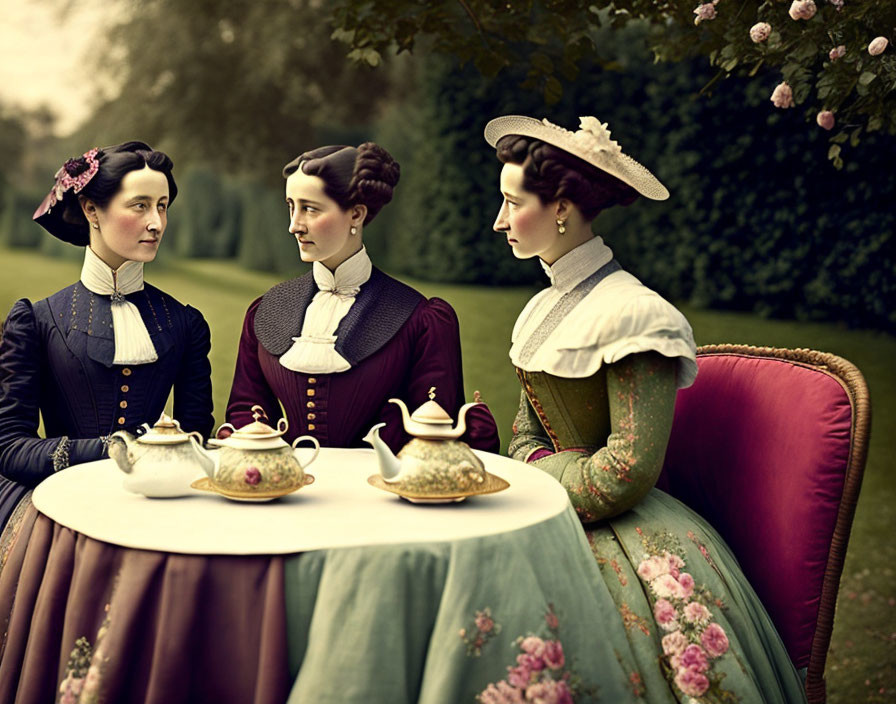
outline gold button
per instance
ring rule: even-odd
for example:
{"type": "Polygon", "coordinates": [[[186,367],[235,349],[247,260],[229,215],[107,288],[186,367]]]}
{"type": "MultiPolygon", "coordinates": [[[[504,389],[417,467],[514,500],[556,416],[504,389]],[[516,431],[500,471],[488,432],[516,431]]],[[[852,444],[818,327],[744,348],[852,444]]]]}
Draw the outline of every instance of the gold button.
{"type": "Polygon", "coordinates": [[[307,429],[310,431],[312,431],[316,429],[316,426],[313,424],[308,424],[307,429]]]}
{"type": "Polygon", "coordinates": [[[313,401],[309,401],[306,403],[306,407],[311,409],[315,408],[315,404],[313,401]]]}
{"type": "Polygon", "coordinates": [[[129,376],[131,375],[131,371],[130,368],[126,368],[122,369],[122,374],[125,376],[129,376]]]}
{"type": "Polygon", "coordinates": [[[308,379],[308,383],[311,384],[315,384],[316,382],[316,378],[314,377],[309,377],[308,379]]]}
{"type": "Polygon", "coordinates": [[[127,408],[127,401],[124,400],[119,403],[120,408],[124,409],[127,408]]]}
{"type": "Polygon", "coordinates": [[[122,385],[121,387],[121,391],[126,394],[129,390],[129,386],[127,385],[122,385]]]}
{"type": "Polygon", "coordinates": [[[306,392],[307,396],[311,397],[315,396],[315,390],[313,389],[307,389],[306,392]]]}
{"type": "Polygon", "coordinates": [[[307,419],[310,420],[315,420],[316,418],[316,414],[314,413],[308,413],[307,415],[307,419]]]}
{"type": "Polygon", "coordinates": [[[117,421],[119,425],[124,425],[126,420],[124,416],[122,416],[118,418],[117,421]]]}

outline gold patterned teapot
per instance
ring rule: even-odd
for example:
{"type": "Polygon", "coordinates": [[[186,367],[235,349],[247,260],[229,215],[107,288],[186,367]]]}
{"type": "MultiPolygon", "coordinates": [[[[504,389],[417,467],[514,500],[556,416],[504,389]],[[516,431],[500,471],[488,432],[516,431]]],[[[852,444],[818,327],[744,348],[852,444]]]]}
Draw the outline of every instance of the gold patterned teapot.
{"type": "Polygon", "coordinates": [[[288,428],[288,422],[284,417],[279,420],[276,429],[263,422],[264,411],[260,405],[252,406],[254,422],[236,430],[230,423],[223,424],[219,429],[229,428],[233,433],[227,438],[210,440],[209,444],[220,448],[217,468],[210,472],[208,477],[193,484],[195,488],[216,492],[228,498],[247,501],[266,501],[291,493],[313,482],[315,478],[303,470],[316,459],[320,448],[319,442],[313,436],[299,436],[291,445],[281,438],[288,428]],[[314,445],[313,455],[304,465],[297,459],[293,451],[297,444],[306,440],[314,445]]]}
{"type": "Polygon", "coordinates": [[[160,498],[181,496],[190,494],[190,483],[200,471],[209,472],[214,466],[214,461],[202,448],[202,436],[197,432],[188,433],[182,430],[178,421],[163,413],[152,428],[144,423],[145,433],[136,437],[124,430],[113,433],[108,443],[108,454],[127,475],[123,483],[124,489],[150,497],[160,498]]]}
{"type": "Polygon", "coordinates": [[[497,491],[507,486],[506,482],[486,472],[484,465],[467,444],[459,439],[466,429],[465,418],[468,409],[480,404],[478,400],[461,406],[457,424],[435,400],[435,386],[429,390],[429,399],[411,414],[402,400],[394,398],[388,400],[401,408],[404,430],[413,437],[395,456],[378,433],[385,423],[374,425],[364,439],[374,448],[379,462],[380,475],[375,475],[368,480],[371,484],[414,500],[438,500],[442,498],[457,500],[469,495],[497,491]]]}

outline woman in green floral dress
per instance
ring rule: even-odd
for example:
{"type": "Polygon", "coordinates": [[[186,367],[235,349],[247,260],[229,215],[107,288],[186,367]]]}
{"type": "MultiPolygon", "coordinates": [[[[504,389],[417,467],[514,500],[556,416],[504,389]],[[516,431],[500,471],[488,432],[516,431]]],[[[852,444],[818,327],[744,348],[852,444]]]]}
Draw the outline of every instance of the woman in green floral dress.
{"type": "MultiPolygon", "coordinates": [[[[607,663],[607,676],[626,671],[634,696],[650,702],[796,702],[806,700],[800,680],[772,623],[721,537],[693,511],[653,486],[660,473],[671,428],[676,390],[693,384],[697,371],[693,333],[682,313],[621,268],[601,238],[593,234],[591,224],[597,213],[614,205],[628,205],[641,195],[663,201],[669,192],[648,170],[627,156],[596,117],[585,117],[575,134],[547,121],[508,115],[489,122],[484,133],[504,165],[499,183],[503,201],[493,229],[505,235],[516,258],[539,257],[551,284],[529,301],[514,326],[510,355],[523,387],[509,454],[554,476],[565,488],[583,524],[606,587],[619,611],[600,626],[614,645],[619,663],[607,663]]],[[[508,672],[479,695],[481,703],[523,701],[547,680],[540,674],[549,642],[531,642],[508,672]]],[[[550,695],[550,701],[572,701],[561,682],[550,695]]]]}

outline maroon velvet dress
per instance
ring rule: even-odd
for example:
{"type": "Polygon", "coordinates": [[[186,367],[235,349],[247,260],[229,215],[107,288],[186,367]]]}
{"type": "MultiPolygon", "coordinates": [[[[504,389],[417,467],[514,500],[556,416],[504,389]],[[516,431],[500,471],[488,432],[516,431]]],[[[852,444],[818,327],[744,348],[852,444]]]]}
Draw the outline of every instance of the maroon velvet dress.
{"type": "MultiPolygon", "coordinates": [[[[412,411],[427,400],[429,388],[436,387],[436,401],[454,418],[464,400],[458,319],[450,305],[439,298],[427,299],[418,292],[374,268],[368,281],[362,286],[352,307],[336,329],[336,349],[352,366],[345,372],[326,374],[305,374],[282,367],[278,360],[301,332],[304,314],[317,290],[311,273],[276,286],[250,305],[244,321],[231,393],[226,413],[227,419],[236,429],[253,421],[251,406],[262,405],[272,425],[282,416],[281,403],[290,427],[284,437],[290,442],[299,435],[312,435],[325,447],[367,447],[362,439],[374,424],[386,422],[380,436],[396,452],[410,439],[403,431],[400,409],[387,399],[401,398],[412,411]]],[[[471,408],[466,417],[467,432],[460,438],[476,449],[498,451],[499,442],[496,424],[485,404],[471,408]]]]}

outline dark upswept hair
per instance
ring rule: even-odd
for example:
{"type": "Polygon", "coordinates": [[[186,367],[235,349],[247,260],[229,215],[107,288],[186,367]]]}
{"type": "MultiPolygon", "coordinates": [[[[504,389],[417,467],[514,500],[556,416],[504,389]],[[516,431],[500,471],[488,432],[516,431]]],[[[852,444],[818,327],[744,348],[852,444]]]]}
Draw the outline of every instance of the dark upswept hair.
{"type": "Polygon", "coordinates": [[[341,145],[320,147],[302,154],[291,161],[282,170],[283,177],[287,178],[301,168],[303,173],[321,178],[324,184],[324,192],[344,210],[356,205],[365,205],[367,209],[364,225],[368,224],[382,208],[392,199],[393,191],[400,178],[400,166],[385,149],[373,142],[366,142],[356,147],[341,145]]]}
{"type": "MultiPolygon", "coordinates": [[[[105,208],[119,190],[123,179],[128,173],[148,167],[165,175],[169,185],[169,205],[175,200],[178,190],[172,173],[173,163],[168,155],[160,151],[155,151],[146,143],[139,141],[129,141],[120,144],[101,148],[96,155],[99,165],[98,171],[81,191],[79,195],[91,200],[99,207],[105,208]]],[[[78,229],[83,227],[85,237],[89,240],[88,223],[81,209],[78,197],[67,192],[62,217],[65,223],[78,229]]]]}
{"type": "Polygon", "coordinates": [[[584,218],[589,221],[595,218],[599,212],[615,205],[628,205],[639,197],[638,191],[614,176],[561,149],[536,138],[510,134],[499,139],[496,145],[497,158],[503,163],[513,163],[523,166],[523,188],[539,196],[543,205],[563,198],[568,199],[580,209],[584,218]]]}

